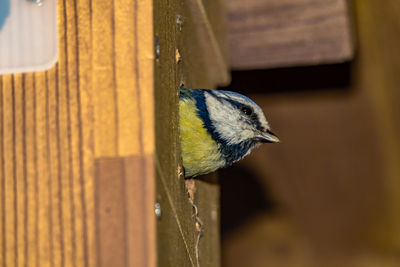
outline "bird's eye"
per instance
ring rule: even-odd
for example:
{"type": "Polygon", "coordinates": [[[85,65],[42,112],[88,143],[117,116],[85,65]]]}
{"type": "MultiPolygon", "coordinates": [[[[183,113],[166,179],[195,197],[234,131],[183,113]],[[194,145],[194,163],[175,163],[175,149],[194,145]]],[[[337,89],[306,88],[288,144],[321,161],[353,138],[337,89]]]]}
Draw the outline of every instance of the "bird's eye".
{"type": "Polygon", "coordinates": [[[249,116],[249,114],[250,116],[253,112],[252,108],[251,108],[247,106],[243,106],[242,108],[241,106],[241,111],[245,114],[249,116]]]}

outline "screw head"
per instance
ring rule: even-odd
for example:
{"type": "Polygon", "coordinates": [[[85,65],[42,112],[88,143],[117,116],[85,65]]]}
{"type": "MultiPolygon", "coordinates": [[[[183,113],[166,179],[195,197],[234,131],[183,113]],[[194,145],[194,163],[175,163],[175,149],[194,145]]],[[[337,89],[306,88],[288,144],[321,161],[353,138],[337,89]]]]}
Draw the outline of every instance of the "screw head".
{"type": "Polygon", "coordinates": [[[157,218],[161,218],[162,213],[161,211],[161,207],[160,203],[156,202],[158,203],[155,203],[155,213],[157,218]]]}
{"type": "Polygon", "coordinates": [[[157,35],[155,38],[155,55],[156,59],[159,59],[160,57],[160,45],[159,40],[157,35]]]}

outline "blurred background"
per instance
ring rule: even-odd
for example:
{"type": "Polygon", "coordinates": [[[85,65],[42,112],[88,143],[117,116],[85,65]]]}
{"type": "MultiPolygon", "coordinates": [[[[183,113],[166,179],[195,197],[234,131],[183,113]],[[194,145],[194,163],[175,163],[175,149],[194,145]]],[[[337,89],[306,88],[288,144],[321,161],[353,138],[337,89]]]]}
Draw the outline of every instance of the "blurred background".
{"type": "Polygon", "coordinates": [[[224,267],[299,266],[400,266],[400,52],[400,2],[396,0],[377,1],[313,0],[226,0],[228,23],[228,36],[232,82],[226,89],[240,92],[249,96],[263,108],[274,132],[280,137],[282,143],[263,145],[242,161],[230,168],[220,171],[222,194],[221,203],[222,257],[224,267]]]}

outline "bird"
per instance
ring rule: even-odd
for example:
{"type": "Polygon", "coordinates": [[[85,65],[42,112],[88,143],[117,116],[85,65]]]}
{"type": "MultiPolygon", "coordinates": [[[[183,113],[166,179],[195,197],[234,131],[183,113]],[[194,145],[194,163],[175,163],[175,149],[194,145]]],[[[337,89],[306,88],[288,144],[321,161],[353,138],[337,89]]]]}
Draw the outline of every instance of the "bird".
{"type": "Polygon", "coordinates": [[[227,167],[238,161],[250,153],[252,149],[263,143],[276,143],[280,142],[279,138],[271,132],[269,124],[261,108],[253,101],[249,98],[236,92],[222,90],[200,89],[191,89],[181,86],[179,96],[179,132],[181,148],[181,153],[185,179],[189,179],[201,175],[213,172],[218,169],[227,167]]]}

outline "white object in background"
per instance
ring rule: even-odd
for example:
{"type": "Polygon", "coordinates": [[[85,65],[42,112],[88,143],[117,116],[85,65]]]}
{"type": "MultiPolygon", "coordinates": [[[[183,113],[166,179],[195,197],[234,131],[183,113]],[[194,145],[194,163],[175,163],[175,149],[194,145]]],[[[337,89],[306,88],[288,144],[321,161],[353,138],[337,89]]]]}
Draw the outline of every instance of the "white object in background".
{"type": "Polygon", "coordinates": [[[0,74],[24,72],[42,71],[51,68],[57,61],[58,54],[57,25],[57,0],[0,0],[0,74]]]}

